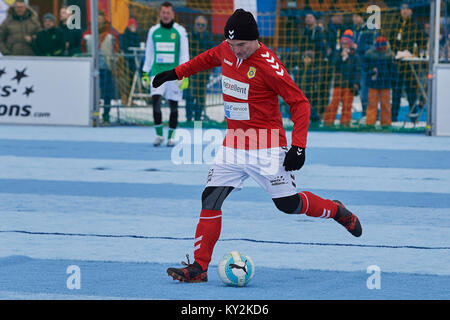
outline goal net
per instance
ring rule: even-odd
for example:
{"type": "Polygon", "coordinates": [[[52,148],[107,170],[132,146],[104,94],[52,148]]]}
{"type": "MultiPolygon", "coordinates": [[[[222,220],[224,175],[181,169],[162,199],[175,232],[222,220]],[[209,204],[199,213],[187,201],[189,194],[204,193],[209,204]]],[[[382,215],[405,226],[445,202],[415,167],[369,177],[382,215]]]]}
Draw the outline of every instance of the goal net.
{"type": "MultiPolygon", "coordinates": [[[[227,19],[237,7],[241,7],[253,13],[258,23],[261,41],[276,53],[297,85],[306,95],[311,105],[311,129],[324,130],[338,130],[425,131],[428,105],[428,72],[430,52],[430,1],[390,1],[324,0],[294,1],[290,0],[250,1],[184,0],[174,1],[175,21],[185,27],[188,33],[191,58],[224,41],[223,29],[227,19]]],[[[159,7],[162,1],[122,1],[123,9],[117,9],[117,1],[109,1],[106,14],[113,33],[120,45],[114,52],[102,53],[107,57],[111,75],[110,81],[101,81],[100,85],[102,93],[100,119],[104,110],[109,110],[109,118],[104,124],[149,125],[153,124],[152,105],[149,90],[142,87],[141,81],[145,44],[149,28],[159,22],[159,7]]],[[[183,99],[179,104],[179,126],[192,126],[195,120],[203,120],[203,126],[225,127],[225,121],[221,88],[221,69],[217,68],[190,77],[189,87],[183,91],[183,99]]],[[[292,127],[288,106],[280,97],[280,107],[286,128],[292,127]]],[[[163,100],[163,123],[169,120],[168,104],[163,100]]],[[[443,29],[442,49],[446,46],[447,35],[443,29]]]]}

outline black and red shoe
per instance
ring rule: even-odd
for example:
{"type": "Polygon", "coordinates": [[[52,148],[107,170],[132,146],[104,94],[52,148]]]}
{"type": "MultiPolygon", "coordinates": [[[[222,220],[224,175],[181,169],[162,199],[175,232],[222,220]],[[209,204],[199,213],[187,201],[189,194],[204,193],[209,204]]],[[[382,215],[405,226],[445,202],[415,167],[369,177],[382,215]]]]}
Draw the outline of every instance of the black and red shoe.
{"type": "Polygon", "coordinates": [[[358,218],[344,206],[341,202],[337,200],[333,200],[337,205],[338,206],[338,210],[334,218],[337,222],[344,226],[352,235],[356,237],[360,237],[362,233],[362,228],[358,218]]]}
{"type": "Polygon", "coordinates": [[[203,270],[201,266],[196,262],[190,265],[189,256],[190,255],[186,255],[188,263],[184,262],[181,263],[187,267],[181,268],[168,268],[167,270],[168,276],[172,276],[173,280],[178,280],[181,282],[197,283],[202,282],[208,282],[207,275],[207,270],[203,270]]]}

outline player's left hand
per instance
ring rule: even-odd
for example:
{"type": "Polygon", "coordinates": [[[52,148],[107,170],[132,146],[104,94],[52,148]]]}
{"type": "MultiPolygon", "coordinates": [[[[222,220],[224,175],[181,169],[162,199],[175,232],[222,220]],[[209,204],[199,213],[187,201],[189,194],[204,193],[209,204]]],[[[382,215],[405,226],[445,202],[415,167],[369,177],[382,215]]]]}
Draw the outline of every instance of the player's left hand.
{"type": "Polygon", "coordinates": [[[167,81],[178,80],[178,77],[175,71],[175,69],[170,69],[172,70],[165,71],[158,74],[157,74],[153,80],[152,85],[155,88],[157,88],[167,81]]]}
{"type": "Polygon", "coordinates": [[[300,170],[304,164],[305,162],[305,148],[300,147],[292,145],[288,152],[287,152],[284,160],[283,165],[284,166],[286,171],[291,171],[300,170]]]}

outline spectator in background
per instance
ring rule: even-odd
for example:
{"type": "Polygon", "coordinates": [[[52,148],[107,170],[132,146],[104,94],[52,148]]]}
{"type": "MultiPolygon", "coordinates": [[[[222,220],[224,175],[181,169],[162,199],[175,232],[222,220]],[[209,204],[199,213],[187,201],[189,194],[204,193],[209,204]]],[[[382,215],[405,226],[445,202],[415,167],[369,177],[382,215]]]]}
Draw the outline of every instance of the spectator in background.
{"type": "Polygon", "coordinates": [[[130,48],[140,48],[141,39],[140,34],[138,30],[138,25],[136,19],[130,17],[128,25],[123,34],[119,35],[120,49],[124,52],[126,56],[126,60],[131,73],[134,74],[136,68],[135,59],[133,55],[134,53],[130,48]]]}
{"type": "Polygon", "coordinates": [[[329,86],[329,81],[331,77],[331,73],[329,71],[329,63],[326,56],[326,49],[327,43],[325,33],[323,26],[319,25],[314,14],[310,12],[305,15],[305,24],[304,28],[300,29],[300,38],[298,44],[301,48],[301,53],[303,53],[307,50],[314,52],[314,58],[315,66],[318,70],[318,76],[322,80],[319,84],[318,90],[319,94],[318,98],[315,102],[315,112],[311,120],[314,122],[318,122],[322,114],[328,105],[329,86]],[[319,114],[319,119],[315,116],[319,114]]]}
{"type": "Polygon", "coordinates": [[[48,13],[43,16],[43,25],[44,29],[42,31],[38,32],[36,38],[33,42],[33,50],[37,56],[63,56],[65,51],[65,44],[63,31],[60,29],[55,27],[55,17],[50,13],[48,13]]]}
{"type": "Polygon", "coordinates": [[[375,30],[369,30],[365,22],[364,21],[363,14],[357,12],[352,14],[352,21],[353,23],[352,28],[354,40],[354,45],[355,51],[361,63],[361,74],[360,91],[360,95],[362,106],[362,117],[366,116],[366,111],[368,103],[368,87],[366,81],[367,78],[365,73],[366,69],[364,64],[365,60],[365,55],[368,50],[371,49],[375,42],[375,36],[376,38],[375,30]]]}
{"type": "Polygon", "coordinates": [[[442,35],[443,33],[443,38],[442,40],[444,43],[441,48],[441,52],[440,55],[441,59],[443,59],[445,63],[448,63],[450,58],[450,18],[447,18],[447,19],[443,21],[443,30],[442,35]]]}
{"type": "Polygon", "coordinates": [[[345,30],[344,23],[344,16],[342,12],[336,11],[331,15],[327,29],[326,46],[326,51],[324,60],[323,77],[323,81],[321,85],[321,90],[323,97],[322,97],[324,108],[327,109],[328,103],[328,98],[330,94],[332,77],[333,77],[333,66],[331,62],[337,55],[337,54],[341,49],[341,38],[345,30]]]}
{"type": "Polygon", "coordinates": [[[446,63],[448,63],[450,59],[450,32],[448,35],[447,33],[447,38],[444,45],[441,49],[440,58],[446,63]]]}
{"type": "Polygon", "coordinates": [[[302,59],[297,68],[298,69],[293,71],[294,79],[296,84],[304,93],[310,103],[311,111],[310,115],[310,119],[311,123],[320,123],[320,117],[319,112],[317,108],[321,94],[319,90],[321,81],[317,57],[315,55],[313,50],[306,50],[302,55],[302,59]]]}
{"type": "Polygon", "coordinates": [[[62,31],[64,35],[65,47],[65,56],[73,56],[82,53],[81,45],[82,39],[83,34],[81,29],[70,28],[67,24],[72,14],[73,13],[69,12],[66,6],[63,6],[60,10],[60,20],[59,27],[62,31]]]}
{"type": "Polygon", "coordinates": [[[388,45],[387,40],[384,36],[379,36],[376,40],[375,48],[369,49],[365,56],[367,71],[367,79],[369,103],[367,108],[366,125],[371,126],[376,124],[378,113],[378,105],[380,102],[380,122],[381,126],[390,126],[392,121],[391,110],[391,96],[390,92],[393,84],[397,76],[397,66],[395,63],[394,55],[388,45]]]}
{"type": "Polygon", "coordinates": [[[327,57],[332,60],[334,56],[335,58],[335,53],[341,49],[341,38],[343,35],[345,30],[344,21],[344,15],[339,12],[335,12],[331,17],[327,32],[327,57]]]}
{"type": "Polygon", "coordinates": [[[34,52],[32,48],[32,43],[35,36],[41,29],[40,23],[37,14],[29,7],[25,4],[24,0],[16,0],[13,6],[8,9],[8,16],[3,22],[0,27],[0,51],[5,55],[28,56],[34,55],[34,52]]]}
{"type": "Polygon", "coordinates": [[[344,32],[340,42],[340,49],[334,53],[335,55],[332,60],[332,64],[334,67],[334,86],[332,99],[324,115],[324,124],[327,126],[333,126],[335,120],[340,102],[342,102],[342,111],[340,121],[340,126],[348,126],[351,124],[352,116],[352,105],[355,93],[355,92],[359,90],[360,76],[360,63],[353,47],[353,32],[349,29],[344,32]]]}
{"type": "MultiPolygon", "coordinates": [[[[407,2],[402,2],[400,10],[400,16],[393,25],[390,35],[389,43],[392,45],[392,49],[398,62],[398,74],[397,81],[393,86],[392,109],[392,122],[397,121],[403,88],[405,88],[409,105],[410,112],[414,109],[417,101],[417,96],[418,84],[412,74],[407,61],[403,61],[404,58],[409,58],[414,56],[418,56],[419,52],[426,49],[426,40],[423,29],[417,22],[412,19],[413,12],[407,2]]],[[[410,117],[413,122],[418,119],[414,117],[410,117]]]]}
{"type": "Polygon", "coordinates": [[[324,30],[317,22],[316,16],[312,12],[305,14],[305,26],[299,30],[300,32],[300,37],[298,45],[301,46],[301,51],[303,52],[310,49],[313,50],[317,58],[321,58],[325,55],[326,47],[326,38],[324,30]]]}
{"type": "MultiPolygon", "coordinates": [[[[112,32],[109,22],[107,22],[104,12],[100,11],[98,16],[99,36],[100,42],[99,65],[100,88],[101,94],[104,104],[102,118],[104,124],[110,123],[110,109],[111,101],[115,96],[115,84],[112,73],[113,67],[113,55],[119,51],[119,42],[116,36],[112,32]]],[[[92,53],[92,35],[89,29],[83,36],[82,48],[83,52],[92,53]]]]}
{"type": "MultiPolygon", "coordinates": [[[[119,37],[120,48],[124,54],[124,66],[123,70],[124,74],[123,76],[124,80],[122,83],[123,85],[119,87],[121,95],[122,101],[126,105],[127,97],[131,90],[132,85],[134,76],[137,68],[135,58],[135,52],[131,48],[140,48],[141,38],[140,31],[136,19],[130,18],[128,22],[128,25],[123,34],[120,34],[119,37]]],[[[139,77],[140,80],[140,74],[139,77]]]]}
{"type": "Polygon", "coordinates": [[[132,51],[128,48],[135,47],[140,47],[141,39],[140,33],[138,28],[138,24],[135,18],[130,18],[128,22],[128,25],[124,32],[124,33],[119,36],[120,46],[121,50],[126,53],[132,53],[132,51]]]}
{"type": "MultiPolygon", "coordinates": [[[[188,122],[193,120],[197,121],[201,120],[202,113],[206,104],[206,92],[208,80],[213,69],[209,69],[209,70],[197,73],[189,78],[189,87],[184,91],[186,103],[186,116],[188,122]]],[[[208,31],[207,26],[207,19],[203,16],[198,16],[195,20],[193,30],[190,36],[190,56],[196,56],[205,51],[213,47],[214,44],[211,35],[208,31]]]]}
{"type": "MultiPolygon", "coordinates": [[[[440,25],[439,44],[439,48],[440,48],[439,52],[440,59],[448,59],[450,56],[448,52],[446,52],[448,49],[448,43],[450,39],[450,30],[447,30],[446,27],[447,24],[445,19],[443,17],[440,25]]],[[[420,57],[428,57],[430,53],[430,21],[429,23],[428,21],[424,23],[424,29],[426,40],[427,45],[426,46],[426,51],[420,51],[419,54],[420,57]]]]}

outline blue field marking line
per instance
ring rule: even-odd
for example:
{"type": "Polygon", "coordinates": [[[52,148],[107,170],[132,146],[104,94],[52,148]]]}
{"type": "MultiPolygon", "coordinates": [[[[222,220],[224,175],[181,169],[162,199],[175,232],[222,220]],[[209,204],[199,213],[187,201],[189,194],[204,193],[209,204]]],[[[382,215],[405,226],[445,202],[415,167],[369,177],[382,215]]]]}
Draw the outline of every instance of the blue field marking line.
{"type": "MultiPolygon", "coordinates": [[[[450,250],[450,246],[425,246],[403,245],[385,245],[363,244],[335,243],[306,242],[288,241],[265,240],[245,238],[226,238],[224,239],[219,239],[219,241],[227,242],[232,241],[240,241],[258,243],[271,244],[294,245],[317,246],[329,246],[352,247],[376,248],[399,249],[407,249],[430,250],[450,250]]],[[[0,233],[13,233],[33,235],[59,236],[78,237],[88,237],[111,238],[128,238],[152,240],[171,240],[194,241],[194,238],[190,237],[151,236],[135,235],[126,234],[124,235],[83,233],[47,232],[19,230],[0,230],[0,233]]]]}

